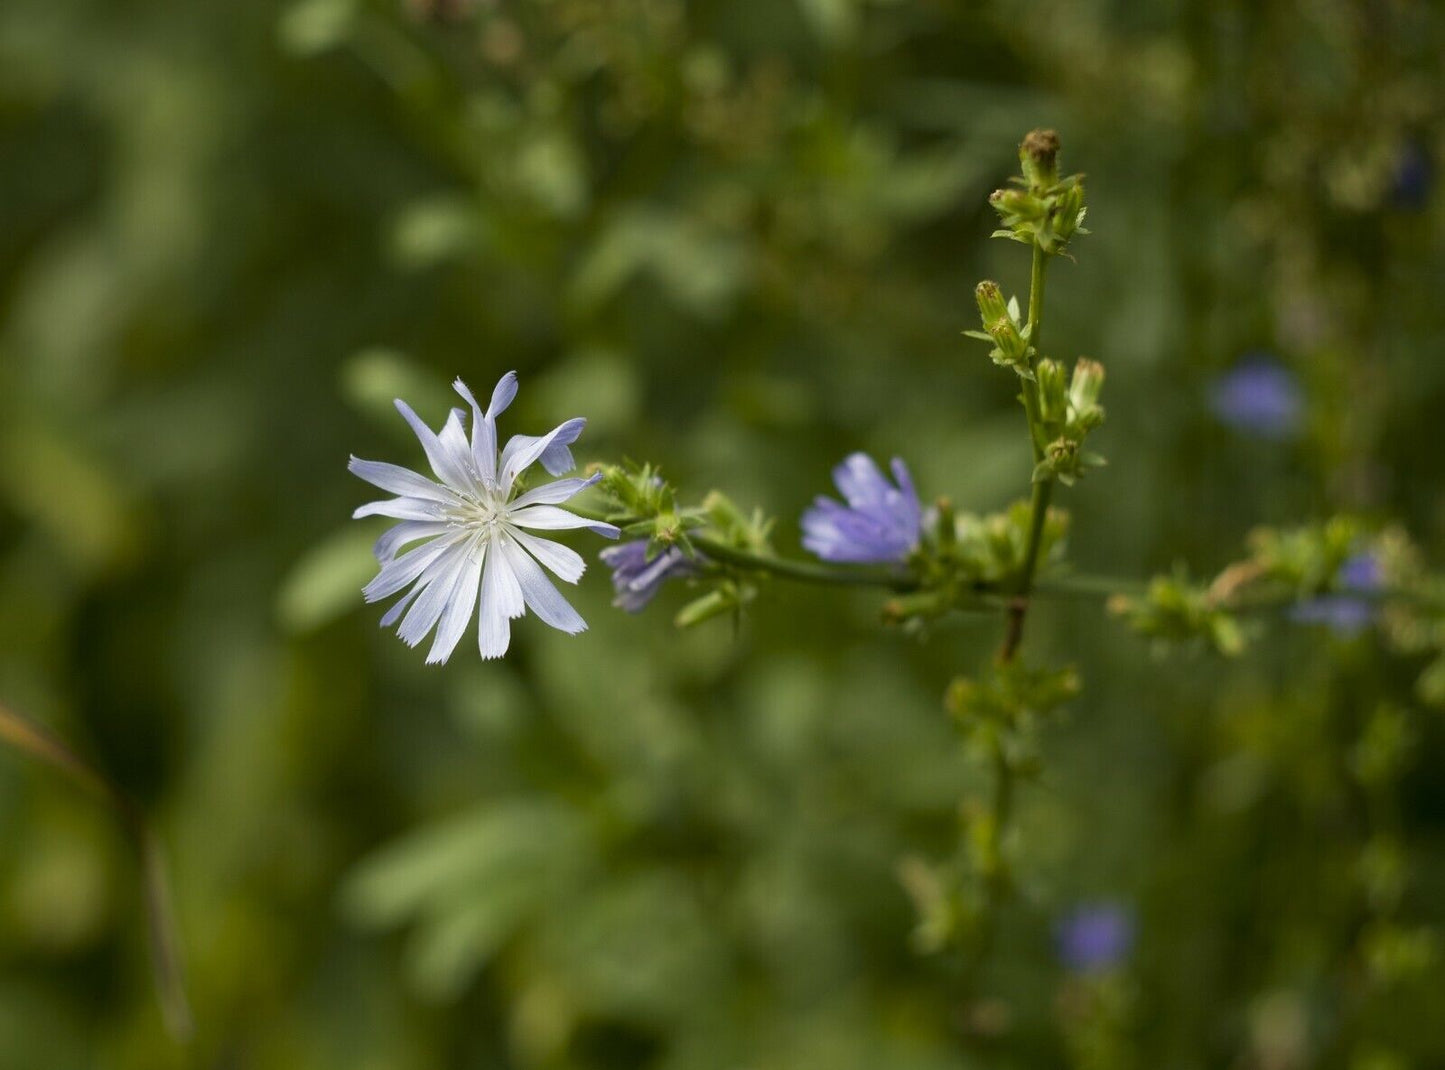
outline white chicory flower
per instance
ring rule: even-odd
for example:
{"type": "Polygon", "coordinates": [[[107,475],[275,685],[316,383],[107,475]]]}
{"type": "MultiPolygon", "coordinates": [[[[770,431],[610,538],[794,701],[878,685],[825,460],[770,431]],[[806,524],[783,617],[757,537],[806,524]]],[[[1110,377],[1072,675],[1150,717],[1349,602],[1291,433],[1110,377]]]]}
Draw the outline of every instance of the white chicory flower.
{"type": "Polygon", "coordinates": [[[374,548],[381,570],[362,592],[369,603],[411,588],[381,619],[383,628],[400,621],[398,636],[413,647],[436,628],[427,663],[444,663],[456,647],[477,607],[480,654],[485,658],[501,657],[510,646],[510,622],[530,609],[545,623],[571,635],[585,630],[586,623],[544,574],[542,565],[566,582],[576,584],[585,570],[585,560],[572,549],[530,532],[585,528],[610,538],[619,537],[618,528],[579,516],[559,506],[601,477],[559,479],[516,495],[518,475],[538,460],[551,475],[558,476],[575,467],[569,447],[585,427],[585,419],[568,420],[543,437],[515,435],[498,454],[495,420],[517,395],[516,373],[509,372],[497,383],[485,413],[460,378],[453,386],[472,408],[471,441],[464,430],[465,410],[454,408],[440,433],[435,433],[399,398],[395,404],[420,440],[437,480],[396,465],[351,457],[349,471],[398,497],[363,505],[352,516],[387,516],[401,521],[381,535],[374,548]]]}

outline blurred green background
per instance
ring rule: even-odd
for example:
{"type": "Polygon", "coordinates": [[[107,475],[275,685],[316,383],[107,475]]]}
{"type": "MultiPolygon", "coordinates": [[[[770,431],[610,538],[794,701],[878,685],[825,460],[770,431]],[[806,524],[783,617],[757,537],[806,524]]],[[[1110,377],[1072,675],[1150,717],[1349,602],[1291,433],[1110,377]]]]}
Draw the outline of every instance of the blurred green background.
{"type": "Polygon", "coordinates": [[[1030,656],[1078,665],[1087,690],[1047,741],[1045,778],[1021,792],[1018,835],[1028,894],[1007,909],[984,977],[909,949],[915,913],[897,875],[901,859],[947,852],[960,800],[987,790],[940,709],[946,681],[989,657],[999,622],[968,620],[919,641],[878,629],[876,596],[771,585],[745,624],[674,633],[675,589],[639,618],[612,611],[605,569],[595,566],[574,598],[593,628],[575,640],[524,620],[506,662],[426,667],[360,604],[375,528],[346,520],[372,493],[344,471],[348,452],[420,465],[420,453],[389,401],[402,393],[435,423],[457,373],[481,391],[512,367],[523,385],[504,434],[588,416],[579,459],[652,459],[697,496],[713,485],[780,515],[777,546],[796,553],[796,517],[849,449],[906,457],[923,493],[988,511],[1026,493],[1030,460],[1010,380],[965,339],[979,277],[1026,288],[1027,254],[989,236],[987,194],[1014,172],[1017,139],[1037,124],[1062,131],[1065,169],[1087,171],[1092,231],[1050,274],[1049,349],[1107,363],[1106,470],[1066,495],[1080,567],[1138,577],[1186,558],[1203,572],[1230,561],[1250,527],[1350,510],[1406,523],[1433,560],[1445,558],[1440,415],[1445,398],[1445,205],[1436,176],[1445,154],[1445,14],[1410,0],[989,0],[301,0],[10,0],[0,10],[0,698],[70,738],[146,804],[168,842],[199,1030],[189,1049],[167,1040],[150,985],[134,863],[110,816],[48,770],[0,752],[0,1068],[855,1070],[1041,1066],[1392,1070],[1445,1065],[1437,927],[1445,922],[1445,732],[1411,697],[1413,671],[1363,636],[1283,626],[1241,663],[1156,657],[1094,605],[1043,605],[1030,620],[1030,656]],[[1306,409],[1298,435],[1263,439],[1226,428],[1209,409],[1211,383],[1249,352],[1270,351],[1298,378],[1306,409]],[[1116,902],[1135,919],[1135,946],[1106,977],[1073,976],[1054,953],[1055,921],[1078,902],[1116,902]],[[1388,770],[1365,791],[1360,769],[1379,753],[1388,770]]]}

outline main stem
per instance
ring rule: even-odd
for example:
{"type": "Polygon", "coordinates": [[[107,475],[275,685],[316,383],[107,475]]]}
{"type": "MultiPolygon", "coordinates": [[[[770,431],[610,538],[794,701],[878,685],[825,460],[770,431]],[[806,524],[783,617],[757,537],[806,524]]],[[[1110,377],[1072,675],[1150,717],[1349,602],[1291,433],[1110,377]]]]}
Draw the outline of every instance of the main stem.
{"type": "MultiPolygon", "coordinates": [[[[1023,566],[1008,609],[1005,636],[998,658],[1005,663],[1016,657],[1023,636],[1023,630],[1037,566],[1045,521],[1053,489],[1052,478],[1032,483],[1030,525],[1023,566]]],[[[1033,353],[1029,360],[1030,372],[1036,368],[1040,344],[1045,278],[1048,256],[1036,243],[1033,248],[1028,316],[1029,344],[1033,353]]],[[[1024,380],[1023,396],[1035,464],[1043,459],[1045,446],[1036,380],[1024,380]]]]}

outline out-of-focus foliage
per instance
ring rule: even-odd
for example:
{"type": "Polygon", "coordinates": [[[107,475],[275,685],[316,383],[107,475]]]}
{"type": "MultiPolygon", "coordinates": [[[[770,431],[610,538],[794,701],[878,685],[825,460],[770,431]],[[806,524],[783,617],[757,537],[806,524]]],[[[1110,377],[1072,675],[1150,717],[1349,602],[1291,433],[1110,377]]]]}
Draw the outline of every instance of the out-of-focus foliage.
{"type": "Polygon", "coordinates": [[[1040,602],[1028,641],[1079,670],[1084,692],[1037,741],[1042,781],[1016,800],[1020,896],[997,920],[985,966],[917,952],[915,904],[933,876],[910,859],[946,857],[989,779],[943,711],[945,683],[997,644],[998,619],[971,616],[920,641],[877,629],[878,597],[767,585],[735,635],[725,618],[676,634],[677,591],[637,618],[611,611],[605,575],[588,575],[576,600],[593,628],[573,640],[524,620],[507,662],[427,668],[360,607],[369,538],[344,519],[368,492],[344,473],[347,452],[416,458],[393,396],[438,419],[451,377],[521,373],[520,423],[589,416],[585,459],[659,460],[672,480],[795,518],[849,449],[906,457],[921,490],[982,516],[1026,494],[1032,466],[1012,388],[973,342],[975,279],[1028,289],[1016,246],[986,240],[996,221],[986,195],[1014,171],[1020,133],[1047,124],[1064,133],[1067,169],[1088,172],[1090,230],[1050,272],[1049,333],[1108,363],[1109,423],[1094,433],[1111,463],[1067,494],[1079,565],[1139,577],[1185,561],[1207,576],[1236,559],[1247,531],[1348,512],[1407,526],[1426,560],[1445,561],[1438,417],[1445,393],[1442,17],[1436,5],[1398,0],[930,3],[923,0],[301,0],[291,3],[15,0],[0,7],[0,696],[73,739],[150,808],[169,842],[199,1032],[192,1053],[168,1043],[149,987],[133,862],[105,816],[43,771],[0,756],[0,1067],[70,1067],[868,1069],[970,1066],[1412,1068],[1445,1062],[1439,1018],[1445,890],[1445,731],[1413,690],[1426,655],[1277,618],[1240,660],[1159,659],[1094,603],[1040,602]],[[1221,425],[1208,406],[1215,378],[1256,349],[1272,352],[1301,381],[1305,414],[1292,436],[1258,439],[1221,425]],[[1102,976],[1072,976],[1053,954],[1053,921],[1078,901],[1118,901],[1136,918],[1136,946],[1102,976]]]}

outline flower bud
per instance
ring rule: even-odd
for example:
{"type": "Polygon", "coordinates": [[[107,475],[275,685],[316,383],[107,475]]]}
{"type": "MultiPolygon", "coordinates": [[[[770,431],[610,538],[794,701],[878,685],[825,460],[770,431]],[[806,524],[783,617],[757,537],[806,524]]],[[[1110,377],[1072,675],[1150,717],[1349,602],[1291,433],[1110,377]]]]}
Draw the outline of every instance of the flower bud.
{"type": "Polygon", "coordinates": [[[1065,437],[1060,437],[1052,442],[1046,447],[1045,456],[1056,472],[1061,474],[1078,472],[1080,448],[1078,441],[1065,437]]]}
{"type": "Polygon", "coordinates": [[[1105,369],[1101,363],[1087,358],[1080,358],[1075,365],[1070,386],[1070,401],[1074,408],[1081,411],[1094,406],[1097,402],[1105,376],[1105,369]]]}
{"type": "Polygon", "coordinates": [[[976,297],[982,320],[986,330],[995,320],[1008,318],[1007,304],[997,283],[990,280],[986,280],[979,283],[976,289],[976,297]]]}
{"type": "Polygon", "coordinates": [[[1020,160],[1031,191],[1047,190],[1058,182],[1057,156],[1060,146],[1059,136],[1054,130],[1037,129],[1027,134],[1020,147],[1020,160]]]}
{"type": "Polygon", "coordinates": [[[990,203],[1000,214],[1009,226],[1013,220],[1037,220],[1043,218],[1047,208],[1039,198],[1023,190],[1011,188],[1003,188],[995,191],[989,198],[990,203]]]}
{"type": "Polygon", "coordinates": [[[996,283],[987,280],[980,283],[976,289],[976,296],[984,329],[997,347],[992,355],[997,363],[1008,365],[1017,364],[1025,359],[1027,352],[1027,344],[1021,333],[1013,312],[1005,301],[1001,291],[996,283]]]}
{"type": "Polygon", "coordinates": [[[1067,416],[1067,396],[1065,386],[1065,374],[1063,366],[1059,362],[1045,358],[1038,361],[1035,371],[1039,389],[1040,415],[1045,424],[1062,424],[1067,416]]]}
{"type": "Polygon", "coordinates": [[[1084,214],[1084,193],[1082,185],[1077,175],[1057,197],[1054,209],[1054,231],[1061,243],[1066,243],[1078,229],[1084,214]]]}
{"type": "Polygon", "coordinates": [[[674,619],[675,626],[679,628],[689,628],[720,615],[735,611],[737,604],[728,594],[720,590],[714,590],[690,602],[677,613],[674,619]]]}

